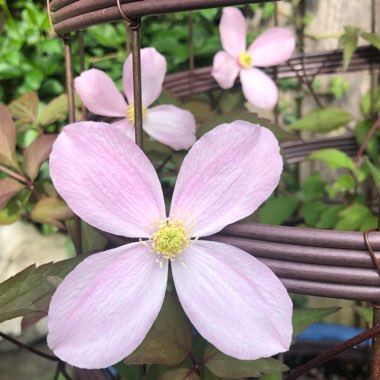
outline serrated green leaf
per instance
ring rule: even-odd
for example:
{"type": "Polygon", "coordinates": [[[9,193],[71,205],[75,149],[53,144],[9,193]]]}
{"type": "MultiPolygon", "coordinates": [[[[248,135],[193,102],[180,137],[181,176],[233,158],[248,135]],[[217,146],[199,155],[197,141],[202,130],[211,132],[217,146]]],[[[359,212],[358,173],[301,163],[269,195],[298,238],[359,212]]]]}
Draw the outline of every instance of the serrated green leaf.
{"type": "Polygon", "coordinates": [[[176,365],[183,361],[191,350],[191,326],[180,304],[176,294],[167,292],[164,303],[158,316],[151,329],[139,347],[123,361],[126,363],[139,364],[151,364],[176,365]]]}
{"type": "Polygon", "coordinates": [[[37,123],[38,110],[39,100],[37,93],[33,91],[26,94],[17,99],[11,103],[8,107],[9,110],[15,119],[21,120],[26,122],[37,123]]]}
{"type": "Polygon", "coordinates": [[[360,28],[353,26],[347,26],[345,27],[344,28],[344,34],[340,37],[339,42],[340,45],[343,49],[343,53],[344,69],[347,69],[351,60],[353,54],[357,47],[358,43],[358,39],[360,28]]]}
{"type": "Polygon", "coordinates": [[[199,376],[193,371],[195,370],[184,368],[177,368],[179,369],[170,370],[164,373],[160,378],[160,380],[201,380],[199,376]]]}
{"type": "Polygon", "coordinates": [[[380,36],[376,34],[372,33],[363,32],[362,34],[361,32],[361,37],[365,39],[367,41],[373,46],[380,50],[380,36]]]}
{"type": "Polygon", "coordinates": [[[346,111],[338,108],[328,108],[318,109],[313,111],[304,117],[296,121],[296,122],[289,126],[290,129],[300,130],[309,132],[320,133],[325,133],[339,128],[348,124],[352,119],[352,115],[346,111]]]}
{"type": "Polygon", "coordinates": [[[347,230],[349,231],[362,230],[362,226],[364,225],[366,219],[373,216],[370,210],[366,206],[359,204],[354,204],[342,210],[339,214],[339,220],[335,227],[336,230],[347,230]]]}
{"type": "Polygon", "coordinates": [[[301,213],[307,225],[314,227],[316,226],[320,219],[320,216],[329,206],[322,202],[317,200],[311,200],[313,201],[305,202],[301,210],[301,213]]]}
{"type": "Polygon", "coordinates": [[[299,203],[299,200],[293,196],[281,196],[268,199],[260,209],[260,222],[266,224],[280,225],[293,215],[299,203]]]}
{"type": "Polygon", "coordinates": [[[327,209],[320,214],[320,218],[317,224],[316,225],[317,228],[324,229],[333,229],[337,223],[339,218],[339,214],[344,208],[344,206],[338,205],[336,206],[332,206],[327,209]]]}
{"type": "Polygon", "coordinates": [[[27,268],[0,284],[0,322],[37,312],[46,312],[47,309],[41,310],[39,302],[47,297],[50,298],[55,290],[54,285],[46,279],[46,276],[58,277],[62,279],[86,257],[84,255],[55,263],[45,264],[41,266],[37,267],[33,265],[27,268]]]}
{"type": "Polygon", "coordinates": [[[297,336],[308,327],[312,324],[322,320],[324,318],[335,313],[341,309],[340,307],[331,307],[329,308],[317,308],[295,309],[293,311],[292,323],[293,325],[293,336],[297,336]]]}
{"type": "Polygon", "coordinates": [[[379,191],[380,191],[380,169],[374,166],[368,159],[364,159],[364,164],[368,169],[379,191]]]}
{"type": "Polygon", "coordinates": [[[45,108],[42,114],[41,121],[42,125],[46,126],[50,124],[67,115],[68,111],[68,102],[66,94],[62,94],[51,101],[45,108]]]}
{"type": "Polygon", "coordinates": [[[322,199],[324,195],[325,187],[326,189],[327,184],[321,177],[320,173],[316,172],[307,177],[301,186],[303,194],[306,200],[322,199]]]}
{"type": "Polygon", "coordinates": [[[324,162],[326,165],[332,169],[336,169],[345,168],[350,170],[354,173],[354,164],[352,159],[345,153],[336,149],[330,148],[326,148],[328,149],[323,149],[313,152],[308,157],[309,160],[316,160],[324,162]]]}
{"type": "Polygon", "coordinates": [[[209,344],[206,348],[204,355],[203,361],[206,367],[217,376],[233,379],[238,379],[246,377],[258,377],[265,374],[282,372],[288,370],[288,367],[279,361],[271,358],[266,358],[255,360],[239,360],[224,354],[219,351],[213,346],[209,344]]]}
{"type": "MultiPolygon", "coordinates": [[[[360,146],[364,142],[368,135],[372,127],[372,122],[368,120],[364,120],[357,123],[355,129],[355,136],[358,143],[360,146]]],[[[377,164],[379,161],[379,150],[380,150],[378,138],[376,135],[373,135],[368,142],[367,146],[366,146],[365,150],[373,161],[377,164]]]]}
{"type": "Polygon", "coordinates": [[[336,197],[336,196],[339,192],[343,192],[355,189],[356,184],[355,180],[352,175],[345,174],[340,176],[339,176],[335,182],[330,186],[329,185],[328,191],[329,197],[332,199],[336,197]]]}

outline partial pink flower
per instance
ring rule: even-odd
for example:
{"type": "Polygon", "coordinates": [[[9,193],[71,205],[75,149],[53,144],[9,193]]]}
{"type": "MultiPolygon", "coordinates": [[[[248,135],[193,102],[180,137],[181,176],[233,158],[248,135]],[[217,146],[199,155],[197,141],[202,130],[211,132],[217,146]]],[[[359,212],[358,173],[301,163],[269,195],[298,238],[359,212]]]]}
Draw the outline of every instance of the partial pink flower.
{"type": "MultiPolygon", "coordinates": [[[[196,128],[195,119],[189,111],[170,105],[148,108],[158,98],[161,93],[167,65],[164,57],[153,48],[143,48],[141,52],[141,67],[143,118],[143,128],[145,132],[158,141],[176,150],[189,149],[196,140],[195,134],[196,128]]],[[[124,118],[114,123],[126,131],[129,137],[135,139],[134,124],[135,126],[134,113],[133,78],[132,65],[132,57],[130,54],[124,64],[123,75],[123,83],[124,91],[127,101],[115,86],[111,78],[101,70],[93,69],[85,71],[78,77],[74,81],[75,88],[86,108],[94,114],[111,117],[119,117],[124,118]]]]}
{"type": "Polygon", "coordinates": [[[272,79],[262,71],[254,67],[265,67],[277,65],[286,62],[291,56],[295,48],[295,38],[292,32],[286,29],[277,27],[269,29],[262,34],[246,49],[247,30],[245,18],[238,8],[229,7],[224,9],[220,24],[220,35],[222,44],[224,51],[220,51],[215,55],[213,64],[212,75],[218,83],[224,89],[228,89],[232,87],[239,73],[243,92],[248,102],[260,108],[272,108],[278,101],[278,88],[272,79]]]}
{"type": "Polygon", "coordinates": [[[119,128],[105,123],[83,122],[66,126],[54,145],[50,161],[50,171],[56,189],[78,216],[95,227],[117,235],[140,238],[140,242],[133,243],[92,255],[76,267],[62,282],[55,293],[50,304],[48,345],[59,358],[75,366],[85,368],[103,368],[118,362],[134,351],[144,339],[160,311],[165,295],[170,262],[177,293],[182,306],[192,323],[202,336],[224,353],[240,359],[257,359],[288,350],[292,334],[292,303],[283,285],[269,268],[241,249],[222,243],[198,239],[218,232],[227,225],[251,214],[268,198],[278,184],[282,169],[282,161],[277,140],[269,130],[244,121],[217,126],[195,143],[185,158],[177,180],[168,218],[158,176],[149,160],[136,144],[119,128]]]}

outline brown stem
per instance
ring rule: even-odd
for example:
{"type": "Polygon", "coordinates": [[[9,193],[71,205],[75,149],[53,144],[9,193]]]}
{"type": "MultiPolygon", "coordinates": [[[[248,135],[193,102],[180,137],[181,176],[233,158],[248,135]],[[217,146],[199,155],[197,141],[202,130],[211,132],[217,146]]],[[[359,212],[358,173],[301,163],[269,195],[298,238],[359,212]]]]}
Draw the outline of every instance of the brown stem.
{"type": "Polygon", "coordinates": [[[172,158],[172,154],[171,154],[167,156],[156,170],[157,173],[159,174],[161,171],[171,159],[172,158]]]}
{"type": "Polygon", "coordinates": [[[55,361],[59,361],[59,359],[55,356],[44,352],[27,345],[8,335],[1,332],[0,333],[0,337],[23,349],[25,349],[37,355],[49,360],[55,361]]]}
{"type": "Polygon", "coordinates": [[[374,124],[368,133],[366,137],[362,143],[357,153],[354,158],[354,161],[356,165],[358,165],[360,157],[361,157],[369,142],[371,138],[374,134],[376,131],[376,129],[380,129],[380,117],[379,117],[374,124]]]}
{"type": "Polygon", "coordinates": [[[2,165],[0,165],[0,170],[12,177],[18,180],[27,184],[28,182],[27,178],[2,165]]]}
{"type": "Polygon", "coordinates": [[[380,325],[367,329],[367,330],[340,344],[335,346],[329,350],[314,358],[308,362],[292,371],[284,380],[294,380],[307,373],[308,371],[321,365],[333,358],[335,356],[345,351],[350,348],[358,345],[367,340],[372,338],[380,333],[380,325]]]}

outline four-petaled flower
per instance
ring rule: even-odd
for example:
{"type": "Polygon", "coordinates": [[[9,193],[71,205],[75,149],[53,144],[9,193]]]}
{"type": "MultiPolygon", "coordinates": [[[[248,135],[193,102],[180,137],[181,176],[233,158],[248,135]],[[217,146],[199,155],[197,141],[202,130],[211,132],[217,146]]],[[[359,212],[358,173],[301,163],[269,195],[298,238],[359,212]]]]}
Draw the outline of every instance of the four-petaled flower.
{"type": "Polygon", "coordinates": [[[164,299],[170,262],[174,283],[181,305],[192,323],[202,336],[224,353],[240,359],[253,359],[270,356],[289,349],[292,333],[292,303],[283,285],[270,269],[252,256],[238,248],[223,243],[197,239],[217,233],[227,225],[248,216],[268,198],[278,184],[283,166],[278,143],[272,132],[265,128],[243,121],[217,126],[195,143],[184,159],[176,184],[168,218],[158,176],[149,160],[136,144],[121,129],[105,123],[83,122],[65,127],[54,145],[50,160],[50,170],[55,187],[75,213],[88,223],[107,232],[128,237],[139,237],[140,241],[92,255],[76,267],[64,280],[57,289],[50,303],[48,344],[59,358],[77,367],[100,368],[114,364],[133,352],[143,340],[158,315],[164,299]]]}
{"type": "Polygon", "coordinates": [[[271,108],[278,102],[278,90],[276,85],[272,79],[261,70],[255,67],[267,67],[277,65],[286,62],[291,56],[295,48],[295,39],[293,33],[286,29],[277,27],[269,29],[262,34],[246,49],[247,28],[245,19],[241,12],[235,8],[230,7],[224,9],[220,24],[220,32],[221,42],[224,50],[217,53],[214,58],[212,74],[215,79],[223,89],[228,89],[232,87],[239,73],[243,92],[248,102],[260,108],[271,108]]]}
{"type": "MultiPolygon", "coordinates": [[[[195,119],[190,112],[171,105],[162,105],[151,108],[147,108],[161,95],[167,64],[165,58],[153,48],[143,48],[141,52],[141,71],[143,114],[143,128],[151,137],[175,150],[188,149],[192,146],[196,139],[195,135],[196,127],[195,119]]],[[[134,124],[135,126],[134,113],[133,76],[132,65],[132,58],[131,53],[124,63],[123,74],[123,85],[127,102],[106,73],[97,69],[91,69],[83,72],[74,82],[75,88],[86,108],[94,114],[111,117],[122,117],[123,119],[114,123],[119,127],[126,130],[131,139],[135,139],[134,124]]]]}

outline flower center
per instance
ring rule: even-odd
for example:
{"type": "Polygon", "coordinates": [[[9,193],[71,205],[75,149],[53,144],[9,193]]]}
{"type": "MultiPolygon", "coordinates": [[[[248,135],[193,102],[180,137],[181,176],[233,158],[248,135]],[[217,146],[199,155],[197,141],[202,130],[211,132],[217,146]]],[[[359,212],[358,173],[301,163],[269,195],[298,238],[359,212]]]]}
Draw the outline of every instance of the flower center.
{"type": "MultiPolygon", "coordinates": [[[[130,104],[127,109],[126,115],[128,120],[129,121],[131,125],[135,125],[135,108],[134,104],[130,104]]],[[[142,112],[143,118],[144,118],[147,112],[147,108],[145,107],[142,108],[142,112]]]]}
{"type": "Polygon", "coordinates": [[[245,51],[240,53],[239,62],[240,65],[244,68],[251,68],[253,64],[253,60],[251,56],[248,52],[245,51]]]}
{"type": "Polygon", "coordinates": [[[151,236],[151,246],[154,251],[158,254],[163,256],[163,258],[172,260],[181,254],[189,246],[191,237],[189,234],[190,231],[187,229],[182,221],[176,219],[172,220],[168,218],[159,223],[157,230],[151,236]]]}

